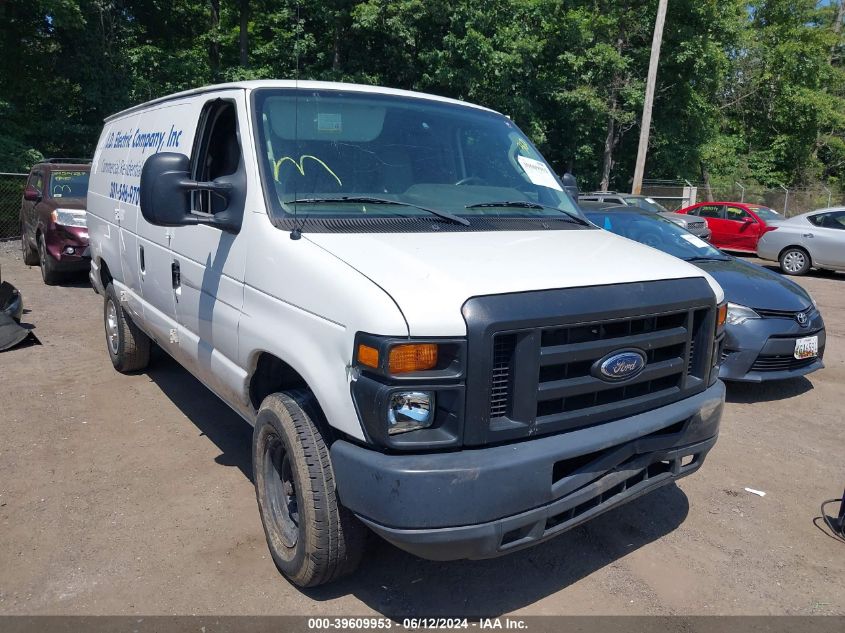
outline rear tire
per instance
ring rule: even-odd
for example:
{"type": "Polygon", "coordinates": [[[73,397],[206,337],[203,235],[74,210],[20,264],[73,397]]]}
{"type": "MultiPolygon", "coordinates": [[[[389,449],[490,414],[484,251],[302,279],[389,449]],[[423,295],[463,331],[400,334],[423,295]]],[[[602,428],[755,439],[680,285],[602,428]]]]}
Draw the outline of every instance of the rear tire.
{"type": "Polygon", "coordinates": [[[277,567],[291,582],[300,587],[312,587],[333,581],[354,571],[360,562],[366,541],[367,530],[338,500],[328,446],[317,424],[319,412],[310,393],[299,391],[272,394],[265,398],[259,410],[253,435],[253,466],[257,501],[270,552],[277,567]]]}
{"type": "Polygon", "coordinates": [[[29,266],[38,265],[39,261],[38,253],[32,248],[26,235],[24,226],[22,224],[21,229],[21,238],[22,258],[24,263],[29,266]]]}
{"type": "Polygon", "coordinates": [[[38,236],[38,258],[43,281],[47,285],[55,285],[61,280],[61,275],[57,268],[56,262],[48,253],[44,236],[42,234],[38,236]]]}
{"type": "Polygon", "coordinates": [[[805,249],[798,247],[789,247],[782,252],[779,258],[780,269],[786,274],[798,276],[806,274],[811,269],[812,265],[811,259],[809,254],[805,249]]]}
{"type": "Polygon", "coordinates": [[[148,336],[137,327],[125,313],[122,308],[118,295],[111,281],[107,286],[104,301],[104,322],[107,347],[113,366],[119,371],[124,373],[142,370],[147,367],[149,363],[151,342],[148,336]]]}

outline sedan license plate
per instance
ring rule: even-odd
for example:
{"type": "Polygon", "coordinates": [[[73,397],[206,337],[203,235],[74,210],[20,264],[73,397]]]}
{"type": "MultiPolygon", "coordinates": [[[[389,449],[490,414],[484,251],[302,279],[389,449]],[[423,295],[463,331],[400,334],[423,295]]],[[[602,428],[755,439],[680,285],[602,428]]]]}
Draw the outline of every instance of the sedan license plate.
{"type": "Polygon", "coordinates": [[[794,357],[797,359],[801,359],[812,358],[818,356],[818,336],[811,336],[802,338],[796,339],[795,344],[794,357]]]}

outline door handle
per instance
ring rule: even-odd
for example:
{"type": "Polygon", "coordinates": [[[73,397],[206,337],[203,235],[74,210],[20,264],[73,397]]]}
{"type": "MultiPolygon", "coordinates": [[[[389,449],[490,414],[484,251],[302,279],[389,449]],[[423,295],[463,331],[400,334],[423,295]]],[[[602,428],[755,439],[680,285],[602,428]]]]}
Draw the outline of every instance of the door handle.
{"type": "Polygon", "coordinates": [[[140,271],[143,275],[145,272],[145,258],[144,247],[141,245],[139,248],[139,261],[140,271]]]}
{"type": "Polygon", "coordinates": [[[172,288],[175,290],[179,290],[181,285],[181,279],[180,266],[178,262],[174,261],[171,266],[172,276],[172,288]]]}
{"type": "Polygon", "coordinates": [[[806,233],[801,235],[803,236],[801,237],[809,238],[813,238],[814,236],[814,234],[812,233],[806,233]]]}

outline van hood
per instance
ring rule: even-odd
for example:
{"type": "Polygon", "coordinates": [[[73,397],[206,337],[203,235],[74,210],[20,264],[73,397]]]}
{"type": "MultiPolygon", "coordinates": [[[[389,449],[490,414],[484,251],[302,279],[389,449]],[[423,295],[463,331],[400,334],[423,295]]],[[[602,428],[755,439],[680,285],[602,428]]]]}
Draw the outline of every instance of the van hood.
{"type": "Polygon", "coordinates": [[[707,273],[681,260],[603,230],[572,230],[503,232],[379,233],[366,234],[308,233],[302,237],[342,260],[378,285],[394,299],[405,318],[411,336],[455,336],[465,334],[466,326],[461,313],[462,306],[470,297],[528,291],[695,277],[705,277],[713,289],[718,302],[723,300],[723,290],[707,273]]]}

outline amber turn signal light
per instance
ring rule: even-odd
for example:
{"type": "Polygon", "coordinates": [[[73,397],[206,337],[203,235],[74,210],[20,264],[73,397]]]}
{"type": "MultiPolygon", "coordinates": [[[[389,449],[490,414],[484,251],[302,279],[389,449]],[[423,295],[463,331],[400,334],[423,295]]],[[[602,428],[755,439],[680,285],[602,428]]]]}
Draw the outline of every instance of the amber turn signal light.
{"type": "Polygon", "coordinates": [[[401,344],[392,347],[389,352],[389,372],[392,374],[397,374],[429,370],[436,368],[438,357],[438,349],[437,344],[425,343],[423,344],[401,344]]]}
{"type": "Polygon", "coordinates": [[[357,356],[358,362],[363,365],[373,368],[379,368],[379,353],[377,349],[364,344],[359,344],[357,356]]]}
{"type": "Polygon", "coordinates": [[[718,306],[717,319],[717,332],[721,332],[725,325],[728,311],[728,307],[727,303],[723,303],[718,306]]]}

